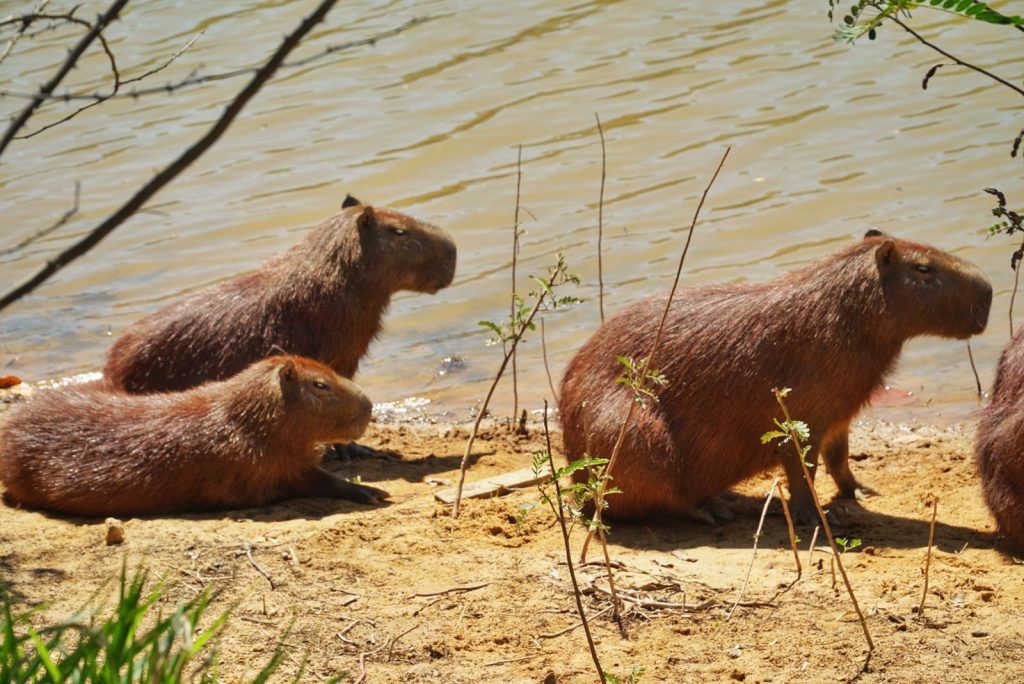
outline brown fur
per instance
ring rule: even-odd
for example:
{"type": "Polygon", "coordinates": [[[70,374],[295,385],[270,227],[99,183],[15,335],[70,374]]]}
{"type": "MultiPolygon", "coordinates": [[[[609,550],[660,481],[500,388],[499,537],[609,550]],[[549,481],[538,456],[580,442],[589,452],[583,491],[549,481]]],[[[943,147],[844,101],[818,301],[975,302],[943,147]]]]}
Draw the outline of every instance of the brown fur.
{"type": "Polygon", "coordinates": [[[228,378],[278,347],[286,353],[318,359],[346,378],[354,377],[359,361],[379,331],[392,294],[402,290],[433,293],[449,285],[455,272],[456,249],[452,238],[440,228],[387,209],[373,209],[348,196],[341,212],[315,229],[290,250],[268,260],[260,268],[195,292],[153,313],[127,329],[109,350],[104,375],[112,389],[136,393],[183,390],[205,381],[228,378]]]}
{"type": "Polygon", "coordinates": [[[178,393],[131,395],[108,392],[102,381],[41,392],[14,410],[0,430],[0,476],[8,503],[86,516],[159,514],[182,511],[260,506],[290,496],[330,496],[368,502],[387,496],[386,492],[342,480],[320,468],[321,443],[355,440],[366,430],[373,405],[359,387],[318,362],[299,357],[280,356],[259,361],[234,377],[178,393]]]}
{"type": "Polygon", "coordinates": [[[998,367],[991,400],[982,413],[978,428],[975,449],[975,456],[982,483],[985,500],[1009,546],[1015,553],[1024,554],[1024,329],[1019,329],[1003,352],[998,367]]]}
{"type": "MultiPolygon", "coordinates": [[[[847,429],[850,422],[895,363],[906,339],[925,334],[964,338],[984,330],[991,300],[990,282],[977,267],[931,247],[871,234],[864,240],[770,282],[682,289],[673,302],[662,345],[651,366],[662,370],[668,381],[658,401],[638,410],[613,473],[613,484],[624,491],[609,497],[609,515],[633,519],[667,512],[708,518],[702,507],[733,484],[777,465],[782,455],[795,505],[806,511],[811,497],[792,452],[759,442],[781,412],[770,389],[792,387],[787,403],[793,416],[809,424],[816,462],[818,449],[843,496],[854,496],[862,487],[848,467],[847,429]]],[[[609,458],[632,394],[616,381],[623,371],[615,355],[643,356],[650,350],[667,297],[662,295],[643,299],[606,321],[571,361],[562,383],[560,406],[566,456],[572,461],[585,455],[609,458]]]]}

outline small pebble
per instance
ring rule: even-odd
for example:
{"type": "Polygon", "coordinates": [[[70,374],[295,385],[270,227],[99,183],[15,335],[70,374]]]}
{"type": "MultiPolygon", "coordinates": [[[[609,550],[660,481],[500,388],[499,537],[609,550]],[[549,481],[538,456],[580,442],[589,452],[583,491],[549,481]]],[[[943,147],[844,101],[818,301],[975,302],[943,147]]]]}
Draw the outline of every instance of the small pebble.
{"type": "Polygon", "coordinates": [[[989,632],[984,630],[975,630],[971,632],[971,637],[984,637],[989,636],[989,632]]]}
{"type": "Polygon", "coordinates": [[[123,523],[119,520],[115,518],[107,518],[105,522],[106,528],[106,545],[118,545],[123,543],[125,537],[123,523]]]}

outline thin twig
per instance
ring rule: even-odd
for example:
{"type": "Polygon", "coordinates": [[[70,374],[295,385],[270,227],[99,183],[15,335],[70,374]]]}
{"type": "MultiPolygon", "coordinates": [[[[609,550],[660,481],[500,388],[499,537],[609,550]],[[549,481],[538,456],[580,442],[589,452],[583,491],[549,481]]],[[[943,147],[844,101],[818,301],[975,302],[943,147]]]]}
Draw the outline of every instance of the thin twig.
{"type": "Polygon", "coordinates": [[[66,116],[45,125],[27,134],[16,136],[16,139],[28,139],[66,122],[79,114],[116,96],[120,90],[122,86],[139,81],[166,68],[195,43],[205,32],[205,30],[197,34],[183,47],[174,54],[161,66],[150,70],[137,77],[125,80],[121,80],[113,55],[104,42],[104,46],[111,62],[112,71],[114,75],[114,83],[110,93],[102,96],[80,107],[66,116]]]}
{"type": "Polygon", "coordinates": [[[604,302],[603,263],[602,243],[603,241],[603,213],[604,195],[606,179],[606,148],[603,128],[598,114],[595,111],[595,117],[600,137],[602,157],[601,177],[598,212],[598,228],[597,251],[599,292],[599,309],[601,323],[605,321],[604,302]]]}
{"type": "Polygon", "coordinates": [[[248,541],[244,541],[244,551],[248,560],[254,569],[267,579],[272,590],[276,589],[275,584],[270,574],[255,561],[252,552],[252,544],[248,541]]]}
{"type": "Polygon", "coordinates": [[[973,357],[972,349],[969,340],[966,341],[966,346],[970,364],[976,384],[976,389],[979,400],[983,397],[983,391],[979,375],[973,357]]]}
{"type": "Polygon", "coordinates": [[[815,548],[816,541],[820,530],[820,525],[816,525],[813,532],[809,549],[808,550],[808,558],[807,563],[810,568],[812,564],[812,559],[815,548]]]}
{"type": "Polygon", "coordinates": [[[793,520],[787,499],[788,493],[782,492],[780,488],[780,498],[787,526],[787,530],[790,543],[796,565],[797,575],[790,587],[802,578],[802,571],[793,520]]]}
{"type": "Polygon", "coordinates": [[[549,365],[546,347],[545,328],[545,320],[542,316],[540,320],[541,336],[542,356],[547,379],[555,404],[559,404],[559,396],[554,385],[549,365]]]}
{"type": "Polygon", "coordinates": [[[734,612],[742,599],[748,585],[750,576],[756,557],[758,546],[767,512],[772,500],[777,486],[779,482],[779,478],[777,475],[773,480],[765,499],[757,529],[753,538],[753,546],[751,558],[742,584],[736,600],[728,612],[726,618],[727,621],[731,620],[734,612]]]}
{"type": "Polygon", "coordinates": [[[937,507],[938,497],[932,493],[932,514],[929,533],[929,538],[924,571],[924,579],[922,595],[918,611],[918,618],[924,622],[924,608],[927,595],[929,580],[930,563],[932,552],[937,512],[937,507]]]}
{"type": "MultiPolygon", "coordinates": [[[[519,251],[519,219],[521,195],[522,169],[522,147],[521,142],[518,147],[516,193],[514,215],[511,274],[511,302],[510,321],[516,320],[517,304],[517,286],[516,280],[517,262],[519,251]]],[[[512,416],[513,424],[516,420],[518,413],[517,357],[515,350],[513,350],[511,364],[513,396],[513,407],[512,416]]]]}
{"type": "MultiPolygon", "coordinates": [[[[138,89],[119,93],[109,99],[134,99],[153,94],[172,94],[183,88],[259,73],[261,67],[245,67],[234,70],[202,76],[191,75],[178,82],[164,85],[138,89]]],[[[298,60],[281,64],[280,69],[291,69],[301,67],[340,52],[363,46],[373,46],[380,40],[394,36],[433,19],[433,17],[415,17],[394,28],[369,37],[329,46],[318,53],[298,60]]],[[[106,96],[96,93],[90,94],[46,94],[43,100],[82,101],[104,99],[106,96]]],[[[0,96],[5,96],[32,99],[38,95],[20,91],[0,90],[0,96]]]]}
{"type": "MultiPolygon", "coordinates": [[[[583,626],[586,623],[582,620],[568,627],[562,629],[555,632],[538,634],[537,637],[541,639],[549,639],[556,638],[575,630],[579,627],[583,626]]],[[[593,620],[602,616],[612,610],[613,606],[609,606],[588,617],[589,620],[593,620]]]]}
{"type": "Polygon", "coordinates": [[[433,592],[415,593],[408,598],[423,597],[430,597],[441,596],[453,593],[460,593],[474,591],[489,586],[492,582],[484,582],[478,584],[459,586],[433,592]]]}
{"type": "Polygon", "coordinates": [[[920,42],[935,51],[958,64],[984,75],[1024,96],[1024,90],[1010,82],[982,68],[958,58],[927,40],[902,21],[895,15],[890,15],[891,19],[920,42]]]}
{"type": "Polygon", "coordinates": [[[568,529],[566,523],[562,492],[558,478],[551,446],[550,433],[548,423],[548,407],[546,399],[544,405],[543,423],[547,453],[549,464],[552,470],[556,497],[556,501],[552,506],[555,510],[562,535],[565,555],[568,569],[573,588],[573,594],[577,609],[585,634],[592,659],[602,684],[607,680],[599,659],[582,600],[582,595],[580,590],[573,563],[568,529]]]}
{"type": "MultiPolygon", "coordinates": [[[[694,214],[680,258],[674,280],[657,331],[650,353],[646,356],[639,376],[642,380],[646,378],[655,354],[660,344],[671,306],[681,276],[682,270],[700,212],[711,188],[732,148],[727,146],[715,171],[703,192],[694,214]]],[[[584,562],[589,544],[594,535],[596,528],[600,527],[604,508],[604,498],[608,483],[611,479],[623,445],[626,433],[639,402],[631,401],[604,472],[604,476],[594,495],[595,512],[593,522],[584,541],[580,558],[584,562]]]]}
{"type": "MultiPolygon", "coordinates": [[[[1010,337],[1012,340],[1014,334],[1013,313],[1015,299],[1019,288],[1020,262],[1017,262],[1014,266],[1014,285],[1011,293],[1011,297],[1008,310],[1010,333],[1010,337]]],[[[1024,250],[1024,239],[1022,239],[1021,250],[1024,250]]]]}
{"type": "MultiPolygon", "coordinates": [[[[707,599],[698,603],[681,603],[661,601],[652,599],[647,599],[630,593],[626,591],[620,591],[619,596],[622,600],[632,603],[640,607],[683,610],[689,612],[695,612],[702,611],[715,604],[715,599],[707,599]]],[[[594,584],[590,584],[593,590],[611,596],[610,590],[604,588],[594,584]]],[[[746,605],[751,602],[745,602],[740,605],[746,605]]]]}
{"type": "MultiPolygon", "coordinates": [[[[16,43],[21,38],[32,23],[33,19],[28,19],[22,18],[22,25],[18,30],[15,35],[11,37],[0,54],[0,64],[8,57],[16,43]]],[[[32,14],[37,15],[49,4],[50,0],[41,0],[34,10],[32,14]]]]}
{"type": "Polygon", "coordinates": [[[24,239],[15,245],[6,249],[0,250],[0,257],[4,257],[19,251],[27,247],[36,241],[60,228],[78,212],[80,199],[80,182],[76,180],[75,185],[73,206],[64,212],[58,220],[49,226],[24,239]]]}
{"type": "MultiPolygon", "coordinates": [[[[93,42],[98,38],[102,39],[101,33],[110,23],[116,19],[128,0],[114,0],[107,11],[97,17],[96,21],[89,30],[69,52],[68,56],[49,81],[42,85],[37,93],[33,96],[28,104],[11,122],[0,140],[0,157],[14,137],[24,126],[38,108],[56,88],[67,74],[74,68],[81,57],[93,42]]],[[[108,55],[112,59],[112,55],[106,47],[108,55]]]]}
{"type": "Polygon", "coordinates": [[[174,179],[200,157],[223,135],[248,102],[274,74],[286,57],[321,20],[338,0],[323,0],[297,28],[281,42],[275,51],[253,78],[228,105],[222,115],[203,137],[187,149],[138,191],[119,209],[84,237],[46,263],[44,267],[27,281],[11,290],[0,299],[0,311],[31,292],[64,267],[87,252],[133,215],[155,194],[174,179]]]}
{"type": "Polygon", "coordinates": [[[520,662],[533,659],[538,657],[543,654],[538,653],[514,658],[495,661],[482,664],[485,667],[489,667],[520,662]]]}
{"type": "MultiPolygon", "coordinates": [[[[813,502],[832,552],[833,560],[839,570],[863,631],[868,647],[868,652],[861,671],[867,673],[873,653],[874,645],[865,618],[861,610],[842,562],[839,550],[835,542],[828,520],[822,507],[810,473],[802,453],[800,437],[792,427],[789,434],[804,476],[804,481],[809,489],[813,502]]],[[[773,388],[773,392],[782,411],[786,423],[792,425],[792,420],[780,389],[773,388]]]]}

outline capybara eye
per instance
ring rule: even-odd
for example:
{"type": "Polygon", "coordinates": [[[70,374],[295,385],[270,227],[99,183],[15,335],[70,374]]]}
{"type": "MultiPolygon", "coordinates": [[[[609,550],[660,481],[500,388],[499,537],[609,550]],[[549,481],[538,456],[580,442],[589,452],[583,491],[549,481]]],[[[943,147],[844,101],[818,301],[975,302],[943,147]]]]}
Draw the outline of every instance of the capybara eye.
{"type": "Polygon", "coordinates": [[[918,272],[924,274],[930,273],[934,270],[931,266],[924,264],[916,264],[914,268],[918,272]]]}
{"type": "Polygon", "coordinates": [[[395,227],[389,227],[392,233],[398,236],[402,236],[406,235],[408,231],[406,229],[395,227]]]}
{"type": "Polygon", "coordinates": [[[313,383],[315,388],[322,390],[324,390],[328,389],[328,387],[326,383],[319,381],[317,381],[313,383]]]}

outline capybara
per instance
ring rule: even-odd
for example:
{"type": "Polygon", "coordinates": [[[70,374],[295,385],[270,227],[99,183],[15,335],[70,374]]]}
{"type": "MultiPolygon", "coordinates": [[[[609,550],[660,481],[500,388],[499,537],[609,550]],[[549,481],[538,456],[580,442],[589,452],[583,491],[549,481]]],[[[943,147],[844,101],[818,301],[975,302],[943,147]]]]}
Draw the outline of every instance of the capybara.
{"type": "MultiPolygon", "coordinates": [[[[761,437],[782,414],[771,388],[793,388],[786,401],[792,416],[809,425],[815,465],[820,452],[843,497],[875,493],[858,482],[848,467],[847,426],[897,360],[905,340],[922,334],[964,339],[985,329],[993,291],[987,278],[976,266],[937,249],[869,231],[863,240],[769,282],[713,285],[681,289],[673,301],[661,346],[650,367],[662,370],[668,382],[656,401],[638,409],[612,474],[614,486],[623,491],[608,498],[608,516],[624,519],[676,513],[710,521],[715,513],[728,518],[716,496],[738,482],[783,462],[794,506],[805,518],[811,511],[810,493],[791,445],[761,444],[761,437]]],[[[584,456],[609,458],[632,397],[632,390],[616,382],[624,370],[616,355],[640,358],[649,353],[668,295],[656,295],[641,300],[608,319],[588,340],[568,366],[561,385],[560,410],[566,457],[571,461],[584,456]]]]}
{"type": "Polygon", "coordinates": [[[433,293],[451,284],[456,262],[456,246],[445,230],[391,210],[370,207],[348,196],[339,213],[316,228],[291,249],[266,261],[260,268],[197,291],[154,312],[128,328],[109,350],[104,370],[105,380],[113,389],[135,393],[179,391],[207,381],[227,378],[279,348],[283,352],[317,359],[345,378],[353,378],[361,358],[378,332],[393,293],[403,290],[433,293]]]}
{"type": "Polygon", "coordinates": [[[319,467],[322,443],[351,441],[359,437],[368,425],[373,404],[358,386],[314,360],[291,356],[278,356],[259,361],[227,380],[210,382],[184,392],[137,395],[110,392],[101,381],[40,392],[12,411],[0,431],[0,478],[9,504],[85,516],[138,515],[258,506],[292,496],[323,496],[370,503],[388,495],[382,490],[345,481],[319,467]]]}
{"type": "Polygon", "coordinates": [[[981,414],[975,445],[975,455],[985,499],[1010,550],[1018,554],[1024,554],[1024,329],[1018,329],[1000,358],[990,402],[981,414]]]}

